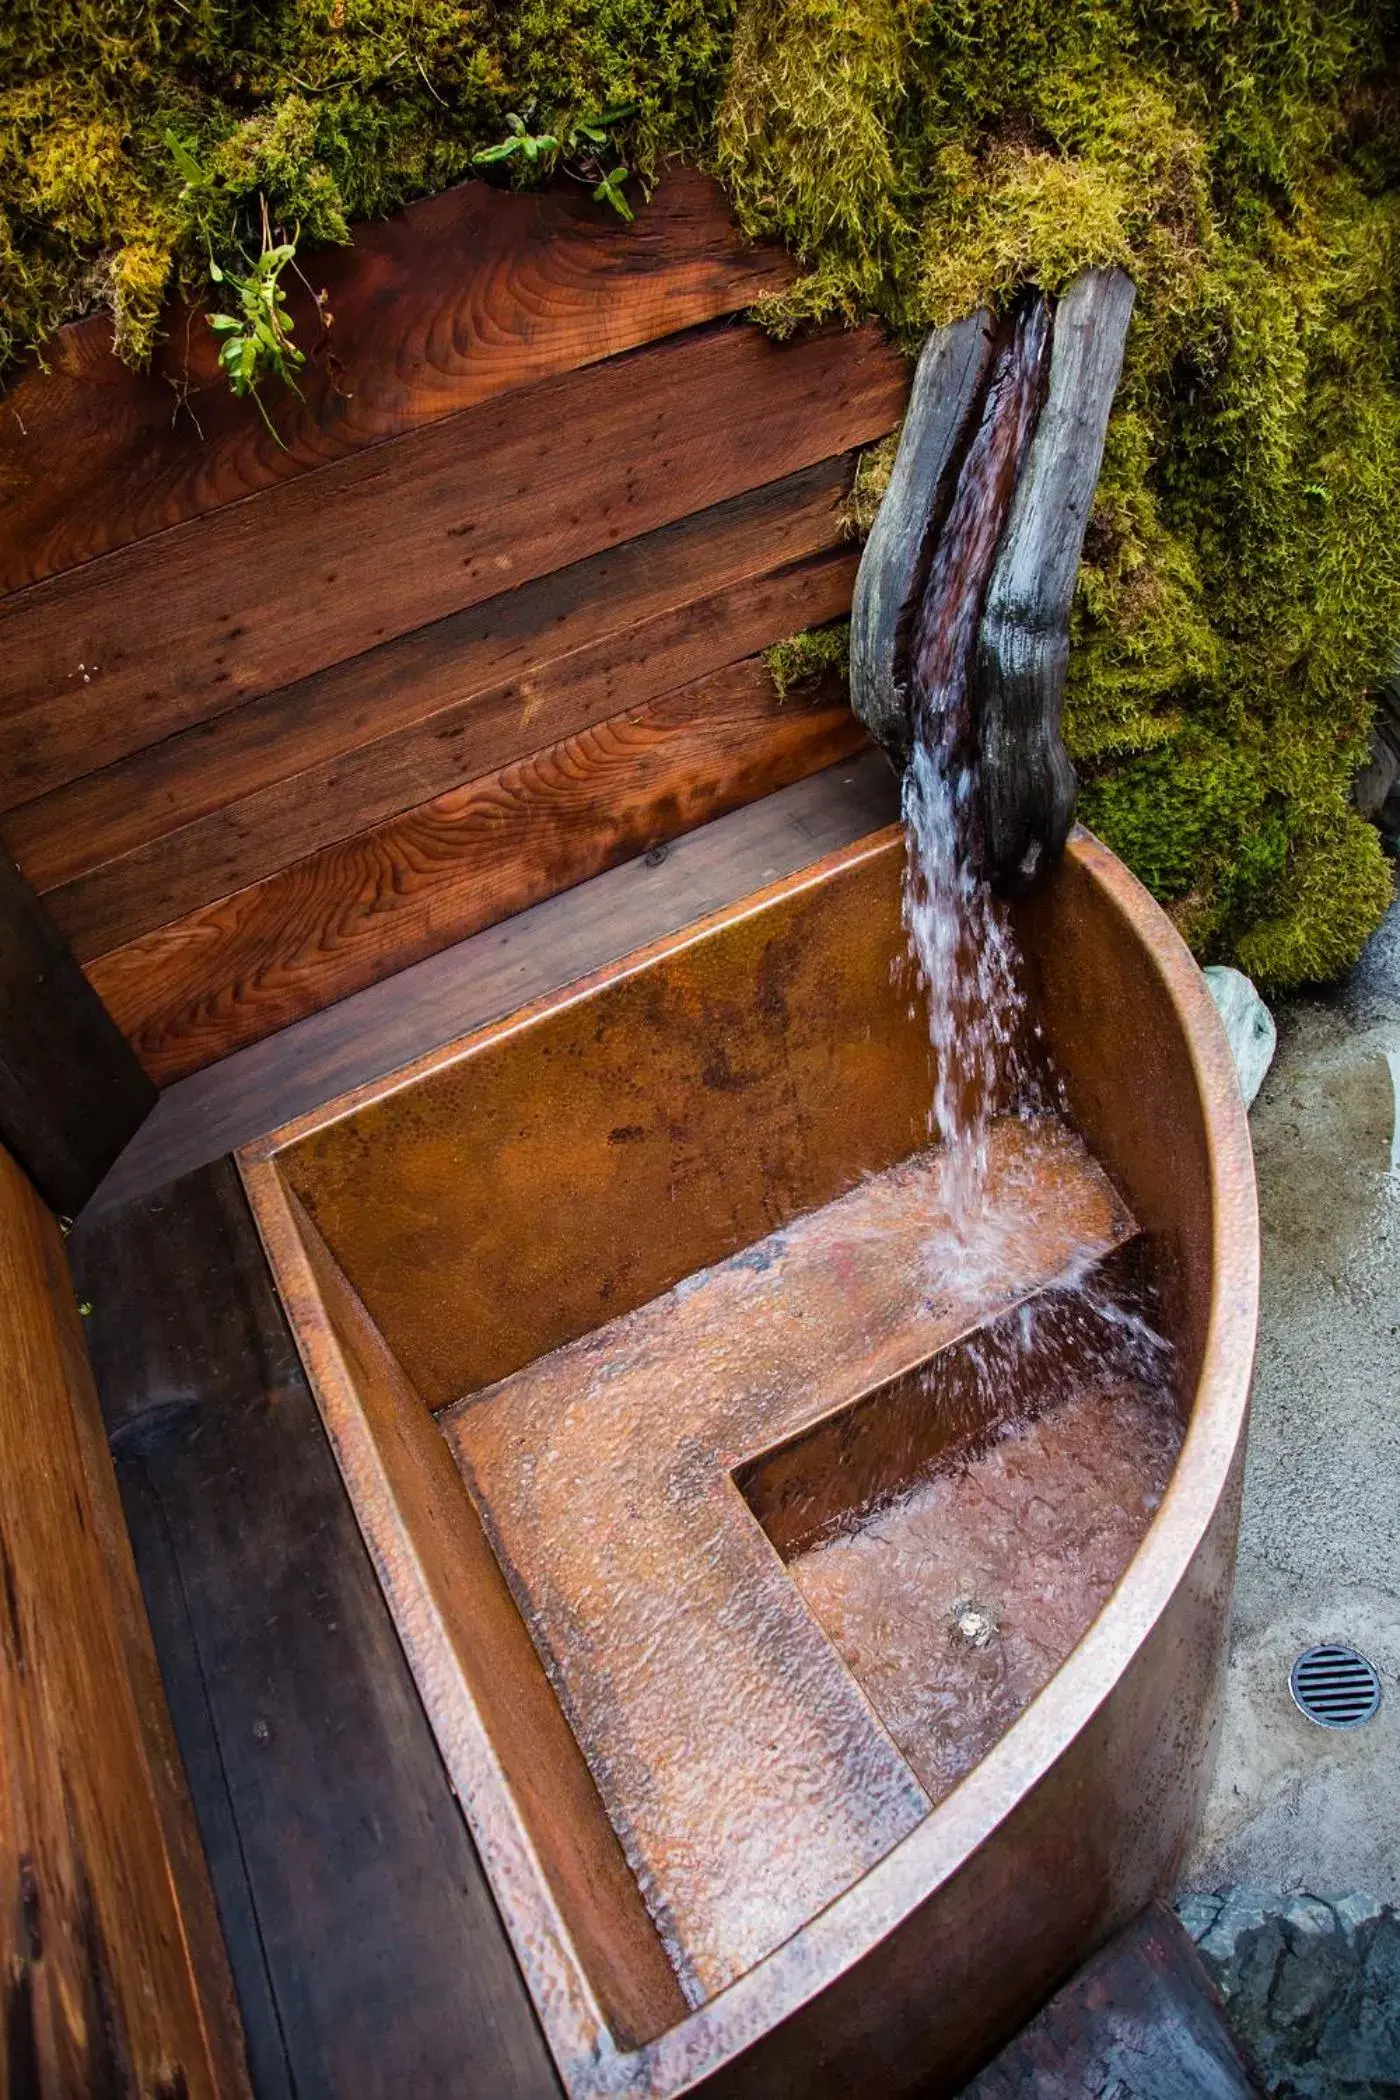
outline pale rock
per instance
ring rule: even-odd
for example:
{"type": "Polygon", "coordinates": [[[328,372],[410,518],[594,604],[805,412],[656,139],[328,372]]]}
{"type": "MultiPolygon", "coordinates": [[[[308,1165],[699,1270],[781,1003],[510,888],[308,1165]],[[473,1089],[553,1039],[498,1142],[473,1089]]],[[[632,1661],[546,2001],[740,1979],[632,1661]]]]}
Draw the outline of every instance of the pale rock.
{"type": "Polygon", "coordinates": [[[1181,1922],[1193,1941],[1199,1942],[1205,1938],[1217,1921],[1224,1906],[1225,1898],[1222,1893],[1192,1892],[1177,1896],[1174,1907],[1181,1922]]]}
{"type": "Polygon", "coordinates": [[[1197,1942],[1203,1952],[1219,1963],[1227,1963],[1233,1955],[1236,1944],[1243,1934],[1259,1930],[1280,1909],[1280,1898],[1275,1892],[1249,1885],[1240,1885],[1220,1892],[1221,1904],[1214,1921],[1197,1942]]]}
{"type": "Polygon", "coordinates": [[[1227,966],[1211,965],[1203,973],[1227,1034],[1246,1107],[1252,1104],[1273,1059],[1277,1038],[1274,1019],[1250,980],[1240,972],[1227,966]]]}
{"type": "Polygon", "coordinates": [[[1295,1893],[1288,1898],[1279,1914],[1283,1920],[1299,1931],[1314,1934],[1329,1934],[1339,1930],[1339,1925],[1333,1907],[1321,1899],[1305,1893],[1295,1893]]]}
{"type": "Polygon", "coordinates": [[[1331,1907],[1341,1929],[1351,1935],[1364,1923],[1383,1915],[1386,1907],[1380,1900],[1358,1893],[1350,1893],[1336,1898],[1331,1907]]]}

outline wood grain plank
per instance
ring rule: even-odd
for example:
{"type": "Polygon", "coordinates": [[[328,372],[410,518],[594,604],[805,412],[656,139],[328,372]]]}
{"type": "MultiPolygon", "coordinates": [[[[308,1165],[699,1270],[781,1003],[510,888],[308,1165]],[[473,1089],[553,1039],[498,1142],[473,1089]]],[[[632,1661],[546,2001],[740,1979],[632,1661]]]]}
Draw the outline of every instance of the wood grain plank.
{"type": "Polygon", "coordinates": [[[75,1216],[155,1103],[155,1091],[43,906],[5,855],[0,851],[0,1140],[16,1157],[50,1206],[60,1215],[75,1216]]]}
{"type": "Polygon", "coordinates": [[[637,707],[444,796],[92,962],[87,971],[153,1077],[162,1085],[594,873],[855,751],[864,737],[834,680],[782,704],[760,659],[750,659],[659,700],[637,707]]]}
{"type": "MultiPolygon", "coordinates": [[[[269,390],[267,403],[280,446],[249,401],[236,401],[216,368],[217,344],[199,311],[177,303],[167,313],[150,372],[134,373],[113,355],[110,318],[102,315],[61,330],[0,402],[0,591],[10,591],[506,391],[587,364],[728,313],[790,280],[793,266],[780,251],[744,244],[716,184],[692,169],[670,170],[631,228],[573,187],[523,194],[470,182],[409,206],[401,215],[354,228],[354,246],[313,252],[306,273],[329,299],[335,360],[317,359],[302,380],[304,401],[289,390],[269,390]]],[[[320,333],[309,289],[295,281],[288,289],[299,344],[314,346],[320,333]]]]}
{"type": "MultiPolygon", "coordinates": [[[[530,723],[591,667],[635,659],[638,629],[657,647],[664,614],[677,644],[687,639],[677,609],[695,607],[692,641],[702,660],[638,691],[619,691],[605,714],[777,639],[770,632],[719,657],[721,612],[701,606],[730,586],[842,543],[838,511],[849,485],[853,456],[842,455],[486,601],[170,739],[9,813],[0,829],[25,874],[70,932],[83,922],[83,879],[222,812],[223,829],[238,838],[257,823],[252,809],[236,820],[232,812],[272,787],[393,739],[440,746],[456,773],[405,797],[402,808],[551,739],[549,730],[507,748],[497,733],[508,718],[530,723]]],[[[358,815],[346,774],[335,781],[335,805],[345,816],[344,836],[387,813],[388,804],[358,815]]],[[[217,885],[148,921],[151,925],[239,886],[246,876],[217,885]]],[[[326,840],[308,838],[290,861],[326,840]]],[[[557,734],[588,719],[587,706],[557,734]]]]}
{"type": "Polygon", "coordinates": [[[0,1557],[5,1607],[0,1620],[0,1963],[5,1989],[6,2043],[3,2089],[12,2095],[187,2095],[189,2100],[241,2100],[250,2089],[210,1893],[169,1749],[163,1715],[149,1738],[154,1666],[58,1229],[15,1162],[0,1150],[0,1465],[0,1557]]]}
{"type": "Polygon", "coordinates": [[[261,2091],[321,2100],[476,2092],[500,2100],[557,2100],[558,2083],[462,1816],[454,1799],[332,1457],[231,1163],[225,1161],[73,1235],[74,1262],[95,1309],[88,1324],[109,1432],[179,1732],[225,1913],[247,1921],[231,1949],[261,2091]]]}
{"type": "Polygon", "coordinates": [[[903,406],[904,366],[875,330],[829,331],[779,346],[752,329],[720,323],[487,403],[114,553],[0,601],[0,800],[9,807],[251,698],[525,581],[868,441],[888,430],[903,406]]]}
{"type": "Polygon", "coordinates": [[[108,1571],[108,1591],[141,1726],[189,1961],[200,1990],[208,2044],[226,2085],[243,2100],[251,2070],[210,1870],[174,1730],[115,1479],[81,1317],[72,1319],[67,1307],[76,1303],[71,1270],[53,1235],[48,1233],[52,1297],[63,1307],[57,1330],[98,1540],[108,1571]]]}
{"type": "MultiPolygon", "coordinates": [[[[160,1645],[156,1669],[169,1713],[176,1718],[179,1756],[197,1816],[197,1833],[213,1894],[241,2022],[250,2080],[257,2100],[296,2100],[234,1809],[217,1737],[208,1715],[210,1697],[190,1619],[190,1607],[165,1512],[139,1459],[144,1437],[139,1431],[133,1440],[137,1450],[116,1455],[121,1507],[129,1550],[136,1554],[145,1613],[160,1645]]],[[[168,1436],[182,1404],[176,1398],[172,1417],[149,1424],[150,1437],[168,1436]]]]}
{"type": "Polygon", "coordinates": [[[868,750],[700,826],[672,843],[624,862],[314,1013],[171,1085],[84,1212],[84,1224],[313,1109],[327,1099],[374,1080],[637,947],[641,947],[896,820],[899,812],[898,783],[882,754],[868,750]]]}
{"type": "Polygon", "coordinates": [[[783,636],[838,616],[849,606],[855,553],[840,548],[677,608],[503,686],[479,693],[421,723],[268,787],[49,895],[46,905],[82,960],[105,953],[362,831],[567,737],[761,650],[783,636]]]}
{"type": "Polygon", "coordinates": [[[1182,1925],[1164,1903],[1156,1901],[1093,1957],[965,2091],[962,2100],[1083,2100],[1086,2095],[1121,2096],[1121,2100],[1260,2100],[1260,2086],[1225,2022],[1223,2005],[1182,1925]]]}

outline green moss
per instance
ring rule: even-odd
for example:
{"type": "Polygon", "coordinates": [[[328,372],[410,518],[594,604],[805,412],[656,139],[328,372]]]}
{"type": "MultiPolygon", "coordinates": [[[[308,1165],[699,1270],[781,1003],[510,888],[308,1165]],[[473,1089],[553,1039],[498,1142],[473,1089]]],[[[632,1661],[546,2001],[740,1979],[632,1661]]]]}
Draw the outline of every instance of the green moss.
{"type": "Polygon", "coordinates": [[[898,0],[749,0],[740,13],[728,83],[719,115],[717,163],[731,190],[741,223],[754,233],[777,234],[811,267],[795,295],[767,302],[766,317],[776,329],[840,310],[850,320],[876,310],[895,320],[908,318],[893,265],[912,237],[913,194],[895,118],[905,100],[911,55],[909,18],[898,0]]]}
{"type": "Polygon", "coordinates": [[[1400,538],[1390,526],[1400,458],[1400,96],[1390,15],[1360,0],[913,0],[893,11],[886,0],[749,0],[719,122],[719,159],[753,230],[778,232],[814,266],[777,318],[876,308],[907,338],[1033,281],[1054,290],[1089,263],[1123,262],[1139,285],[1139,305],[1079,588],[1065,730],[1084,782],[1083,812],[1173,909],[1202,957],[1236,958],[1273,986],[1333,974],[1353,957],[1391,894],[1375,835],[1350,812],[1349,789],[1371,714],[1371,691],[1400,627],[1400,538]]]}
{"type": "Polygon", "coordinates": [[[849,654],[849,620],[841,620],[826,626],[806,630],[769,647],[763,654],[780,699],[786,698],[789,691],[833,670],[845,673],[849,654]]]}
{"type": "Polygon", "coordinates": [[[466,176],[475,152],[502,137],[508,110],[534,110],[542,129],[559,113],[626,101],[638,104],[622,142],[630,164],[645,175],[669,152],[706,149],[728,50],[731,8],[719,0],[292,0],[7,0],[0,36],[0,367],[64,319],[102,302],[116,307],[120,350],[138,360],[148,351],[160,296],[173,279],[202,284],[211,252],[228,267],[257,252],[263,199],[277,227],[299,229],[303,244],[345,240],[348,220],[384,212],[466,176]],[[172,132],[202,171],[191,183],[166,142],[172,132]]]}
{"type": "Polygon", "coordinates": [[[841,511],[841,523],[847,538],[862,539],[868,535],[889,485],[898,448],[900,432],[896,430],[874,444],[863,449],[858,458],[850,490],[841,511]]]}
{"type": "MultiPolygon", "coordinates": [[[[783,238],[805,266],[796,288],[763,309],[774,329],[875,312],[911,347],[928,327],[1033,281],[1054,290],[1088,262],[1124,262],[1140,296],[1077,599],[1066,731],[1084,780],[1083,812],[1167,902],[1203,957],[1233,957],[1276,986],[1336,972],[1356,951],[1390,893],[1374,837],[1349,811],[1349,782],[1365,741],[1372,686],[1400,632],[1400,538],[1390,523],[1400,458],[1400,74],[1393,7],[1378,0],[334,0],[9,0],[0,39],[0,364],[66,316],[108,302],[127,355],[147,348],[169,278],[201,282],[209,262],[256,248],[262,202],[305,242],[342,240],[347,222],[460,178],[516,109],[542,130],[561,111],[636,100],[622,146],[643,171],[679,150],[720,173],[748,230],[783,238]],[[202,171],[188,181],[165,142],[173,131],[202,171]]],[[[848,514],[863,530],[889,465],[888,447],[864,465],[848,514]]]]}

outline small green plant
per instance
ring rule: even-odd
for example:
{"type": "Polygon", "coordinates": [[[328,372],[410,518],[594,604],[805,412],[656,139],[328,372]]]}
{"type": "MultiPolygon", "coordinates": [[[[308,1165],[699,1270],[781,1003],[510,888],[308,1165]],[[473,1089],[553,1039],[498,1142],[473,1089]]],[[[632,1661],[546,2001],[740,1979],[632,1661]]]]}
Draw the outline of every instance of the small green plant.
{"type": "MultiPolygon", "coordinates": [[[[279,445],[284,444],[267,411],[260,389],[263,382],[275,378],[301,396],[295,375],[307,362],[306,354],[295,341],[282,278],[288,267],[299,270],[296,259],[299,228],[275,238],[266,196],[259,191],[260,248],[251,259],[239,243],[247,267],[241,271],[218,262],[208,230],[209,280],[233,301],[234,311],[216,310],[205,316],[219,343],[219,363],[235,396],[252,399],[266,427],[279,445]]],[[[220,187],[176,133],[166,131],[166,143],[185,181],[181,202],[202,204],[206,224],[221,216],[216,201],[220,187]]],[[[330,324],[324,294],[313,294],[324,327],[330,324]]]]}
{"type": "Polygon", "coordinates": [[[551,160],[558,153],[560,141],[550,132],[532,133],[519,113],[512,112],[507,115],[508,136],[494,146],[477,151],[473,157],[473,166],[500,164],[517,159],[530,168],[551,160]]]}
{"type": "Polygon", "coordinates": [[[281,281],[284,270],[295,261],[297,232],[288,240],[274,241],[265,199],[262,203],[262,248],[245,275],[223,269],[210,253],[210,276],[216,286],[226,286],[237,302],[236,313],[217,311],[207,315],[208,325],[220,341],[219,362],[236,396],[252,398],[271,434],[282,444],[259,392],[260,381],[274,376],[300,394],[294,373],[306,364],[305,354],[293,340],[293,327],[281,281]]]}
{"type": "Polygon", "coordinates": [[[592,192],[594,200],[607,203],[617,214],[630,224],[636,216],[625,196],[622,185],[628,180],[629,171],[625,165],[619,165],[600,180],[592,192]]]}
{"type": "Polygon", "coordinates": [[[506,138],[473,154],[473,167],[512,164],[528,177],[543,178],[559,167],[566,175],[591,185],[595,201],[605,203],[629,224],[636,216],[624,192],[632,171],[624,160],[609,170],[605,166],[604,149],[616,149],[615,128],[637,113],[637,102],[610,105],[601,110],[567,113],[538,131],[531,129],[534,118],[533,106],[524,113],[508,112],[506,138]]]}

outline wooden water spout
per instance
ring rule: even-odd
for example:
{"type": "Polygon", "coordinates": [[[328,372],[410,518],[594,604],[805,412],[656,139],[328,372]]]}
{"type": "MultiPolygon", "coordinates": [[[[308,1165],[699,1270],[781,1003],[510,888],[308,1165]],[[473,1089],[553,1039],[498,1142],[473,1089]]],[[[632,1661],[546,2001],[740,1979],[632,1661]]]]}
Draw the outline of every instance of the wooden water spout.
{"type": "Polygon", "coordinates": [[[902,768],[919,731],[953,718],[959,735],[975,747],[979,783],[976,853],[984,871],[1003,889],[1022,888],[1063,846],[1073,818],[1076,780],[1060,735],[1072,595],[1136,292],[1120,270],[1090,270],[1077,279],[1054,308],[1037,294],[999,327],[986,311],[933,334],[921,355],[890,487],[869,539],[855,587],[851,631],[851,696],[856,712],[902,768]]]}
{"type": "Polygon", "coordinates": [[[854,710],[897,763],[903,764],[911,744],[907,664],[911,626],[927,580],[933,541],[947,511],[972,417],[982,398],[992,358],[994,326],[991,314],[983,311],[931,335],[919,359],[889,486],[872,527],[855,585],[851,618],[850,689],[854,710]]]}

